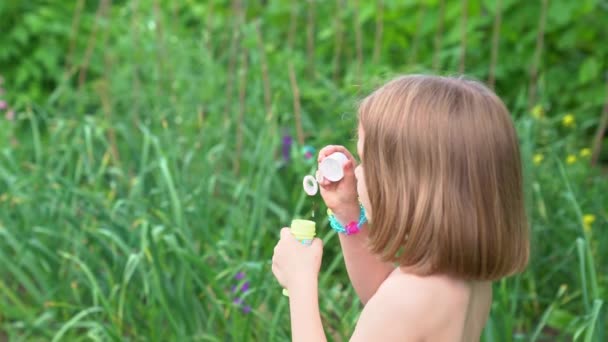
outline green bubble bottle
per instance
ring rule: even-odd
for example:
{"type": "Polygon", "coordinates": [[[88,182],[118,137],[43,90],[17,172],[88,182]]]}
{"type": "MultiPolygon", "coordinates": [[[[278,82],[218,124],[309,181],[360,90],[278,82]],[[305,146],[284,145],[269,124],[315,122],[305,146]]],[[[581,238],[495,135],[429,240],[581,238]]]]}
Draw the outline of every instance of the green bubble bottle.
{"type": "MultiPolygon", "coordinates": [[[[307,245],[311,244],[315,236],[316,232],[316,225],[315,221],[299,219],[294,219],[291,223],[290,230],[291,234],[299,241],[303,244],[307,245]]],[[[289,296],[287,289],[283,289],[283,295],[289,296]]]]}

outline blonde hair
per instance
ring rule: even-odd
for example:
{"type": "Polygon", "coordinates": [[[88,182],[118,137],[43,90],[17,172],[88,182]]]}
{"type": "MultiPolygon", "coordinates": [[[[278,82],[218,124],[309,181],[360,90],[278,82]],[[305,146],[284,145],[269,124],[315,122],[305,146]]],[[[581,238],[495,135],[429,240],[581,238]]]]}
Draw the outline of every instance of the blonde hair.
{"type": "Polygon", "coordinates": [[[529,256],[528,226],[524,205],[521,163],[517,136],[508,111],[502,101],[489,89],[477,82],[460,78],[417,75],[398,77],[382,86],[363,100],[359,107],[359,121],[364,133],[362,161],[371,209],[370,247],[386,261],[398,262],[401,266],[413,267],[423,274],[445,274],[471,280],[494,280],[525,270],[529,256]]]}

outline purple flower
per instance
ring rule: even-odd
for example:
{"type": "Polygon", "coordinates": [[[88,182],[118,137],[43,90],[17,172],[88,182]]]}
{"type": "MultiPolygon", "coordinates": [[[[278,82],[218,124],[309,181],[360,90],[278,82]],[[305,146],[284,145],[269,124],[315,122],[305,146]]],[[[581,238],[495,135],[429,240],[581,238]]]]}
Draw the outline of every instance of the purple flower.
{"type": "MultiPolygon", "coordinates": [[[[250,281],[246,281],[239,287],[239,285],[231,285],[231,293],[236,294],[240,292],[244,293],[250,290],[250,281]]],[[[233,299],[233,304],[241,307],[243,313],[247,314],[247,313],[251,312],[251,306],[245,305],[243,297],[237,297],[233,299]]],[[[241,271],[234,276],[235,280],[240,282],[245,279],[245,273],[241,271]]]]}
{"type": "Polygon", "coordinates": [[[3,110],[7,108],[7,104],[6,101],[2,100],[0,100],[0,110],[3,110]]]}
{"type": "Polygon", "coordinates": [[[293,140],[292,136],[288,135],[284,135],[282,141],[282,157],[284,162],[287,163],[290,161],[291,153],[291,149],[293,142],[293,140]]]}
{"type": "MultiPolygon", "coordinates": [[[[247,281],[241,286],[240,291],[242,292],[246,292],[248,291],[250,287],[250,283],[247,281]]],[[[237,291],[237,285],[233,285],[231,288],[231,292],[234,293],[238,292],[237,291]]]]}

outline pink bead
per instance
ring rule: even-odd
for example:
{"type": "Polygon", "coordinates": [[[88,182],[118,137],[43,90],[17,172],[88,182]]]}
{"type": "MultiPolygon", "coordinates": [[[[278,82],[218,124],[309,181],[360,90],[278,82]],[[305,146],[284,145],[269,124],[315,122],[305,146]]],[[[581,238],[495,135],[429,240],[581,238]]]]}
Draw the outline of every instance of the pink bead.
{"type": "Polygon", "coordinates": [[[354,234],[358,232],[357,222],[356,222],[353,221],[348,224],[347,224],[345,228],[347,235],[349,235],[354,234]]]}

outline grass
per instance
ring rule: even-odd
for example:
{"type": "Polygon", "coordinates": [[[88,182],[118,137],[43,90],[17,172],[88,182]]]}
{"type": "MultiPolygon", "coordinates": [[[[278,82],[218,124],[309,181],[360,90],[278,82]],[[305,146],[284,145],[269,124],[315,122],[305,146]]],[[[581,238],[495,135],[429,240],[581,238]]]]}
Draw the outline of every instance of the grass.
{"type": "MultiPolygon", "coordinates": [[[[283,50],[270,39],[259,48],[255,26],[242,26],[240,52],[229,51],[228,34],[214,38],[185,35],[180,27],[166,26],[162,38],[155,29],[125,30],[111,37],[108,49],[99,49],[98,77],[80,87],[67,77],[54,91],[47,102],[20,109],[16,121],[1,123],[0,136],[5,141],[0,154],[0,338],[16,341],[110,340],[149,341],[281,341],[290,339],[288,305],[270,271],[269,261],[281,227],[297,216],[310,218],[312,209],[326,247],[320,279],[320,303],[325,330],[332,341],[348,340],[362,308],[348,282],[336,235],[328,227],[321,198],[308,199],[301,189],[301,178],[315,169],[300,153],[301,143],[294,143],[289,163],[281,157],[282,135],[295,135],[297,125],[303,128],[305,143],[317,148],[333,142],[353,147],[354,114],[357,99],[387,74],[408,70],[363,65],[359,76],[354,50],[337,82],[329,65],[315,63],[316,77],[308,73],[307,50],[283,50]],[[293,88],[287,72],[290,61],[294,64],[301,103],[301,123],[294,118],[293,88]],[[270,94],[265,94],[262,50],[268,58],[270,94]],[[240,54],[246,53],[249,64],[244,68],[240,54]],[[248,281],[248,292],[237,290],[248,281]],[[245,279],[234,278],[241,271],[245,279]]],[[[483,341],[541,341],[558,340],[603,341],[606,337],[607,261],[607,205],[608,181],[582,157],[569,165],[564,159],[581,148],[580,138],[590,121],[565,129],[557,116],[532,117],[526,110],[514,112],[521,143],[532,240],[532,259],[527,272],[495,283],[491,316],[483,335],[483,341]],[[594,223],[585,223],[586,214],[595,216],[594,223]],[[541,163],[532,162],[538,153],[545,157],[541,163]]],[[[131,27],[131,14],[127,9],[112,19],[116,27],[131,27]]],[[[166,24],[170,16],[154,17],[153,8],[143,7],[141,16],[166,24]]],[[[317,57],[332,52],[331,43],[319,43],[317,57]]]]}

